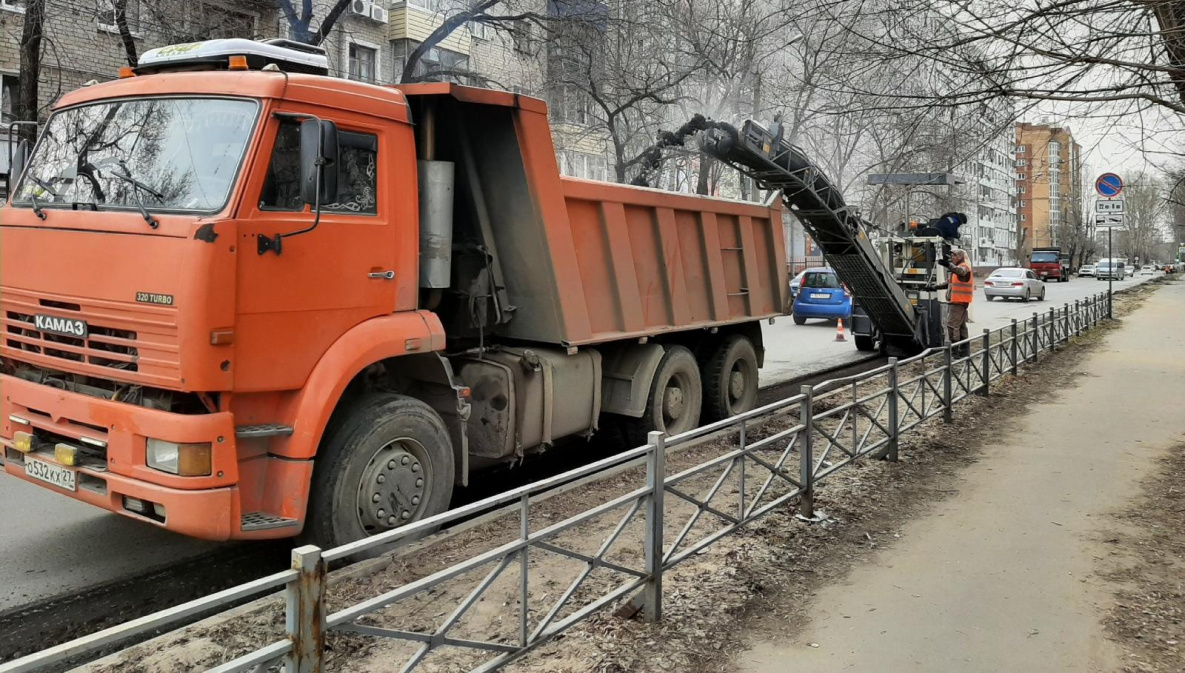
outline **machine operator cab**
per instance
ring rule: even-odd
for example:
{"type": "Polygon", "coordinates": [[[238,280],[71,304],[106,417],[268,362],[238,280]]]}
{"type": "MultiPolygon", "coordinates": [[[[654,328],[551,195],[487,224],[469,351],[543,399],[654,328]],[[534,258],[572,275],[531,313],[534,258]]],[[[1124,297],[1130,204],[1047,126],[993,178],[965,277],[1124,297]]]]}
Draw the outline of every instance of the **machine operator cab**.
{"type": "MultiPolygon", "coordinates": [[[[878,241],[881,261],[901,287],[918,316],[919,341],[928,347],[942,346],[945,339],[945,299],[949,278],[948,270],[937,262],[950,256],[952,245],[958,238],[958,229],[965,221],[965,216],[958,213],[949,213],[924,224],[914,222],[901,226],[896,233],[878,241]]],[[[882,349],[884,345],[878,330],[865,311],[857,305],[853,307],[852,331],[857,349],[867,351],[882,349]]]]}

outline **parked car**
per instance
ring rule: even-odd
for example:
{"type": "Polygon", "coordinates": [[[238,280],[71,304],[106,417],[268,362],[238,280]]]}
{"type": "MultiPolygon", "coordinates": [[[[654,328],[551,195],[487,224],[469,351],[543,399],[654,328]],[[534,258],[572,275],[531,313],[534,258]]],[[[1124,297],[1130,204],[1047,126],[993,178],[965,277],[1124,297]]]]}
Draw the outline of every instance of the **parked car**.
{"type": "Polygon", "coordinates": [[[830,320],[843,319],[851,319],[852,301],[850,293],[832,269],[824,267],[806,269],[803,275],[799,289],[795,297],[792,311],[795,324],[801,325],[811,318],[830,320]]]}
{"type": "Polygon", "coordinates": [[[1125,264],[1125,269],[1127,277],[1133,277],[1137,274],[1138,267],[1137,265],[1128,263],[1129,264],[1125,264]]]}
{"type": "Polygon", "coordinates": [[[1080,267],[1077,274],[1081,277],[1093,277],[1095,274],[1095,266],[1092,264],[1087,264],[1080,267]]]}
{"type": "Polygon", "coordinates": [[[1151,276],[1154,274],[1154,267],[1151,265],[1145,265],[1141,268],[1140,275],[1144,275],[1151,276]]]}
{"type": "Polygon", "coordinates": [[[1005,299],[1014,298],[1028,301],[1035,297],[1039,300],[1044,300],[1046,295],[1045,282],[1040,279],[1033,270],[1015,267],[1005,267],[994,270],[984,281],[984,292],[986,299],[990,301],[997,297],[1001,297],[1005,299]]]}
{"type": "Polygon", "coordinates": [[[1126,273],[1125,262],[1117,260],[1104,260],[1095,265],[1095,277],[1099,280],[1124,280],[1126,273]]]}

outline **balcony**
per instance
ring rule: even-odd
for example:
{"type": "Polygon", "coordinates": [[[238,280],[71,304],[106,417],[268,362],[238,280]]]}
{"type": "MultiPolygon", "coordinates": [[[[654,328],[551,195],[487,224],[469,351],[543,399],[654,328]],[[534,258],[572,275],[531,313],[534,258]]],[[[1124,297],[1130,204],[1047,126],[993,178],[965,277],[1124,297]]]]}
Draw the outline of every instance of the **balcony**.
{"type": "MultiPolygon", "coordinates": [[[[441,25],[449,13],[445,11],[434,11],[421,6],[414,2],[404,1],[395,3],[390,10],[387,27],[389,40],[410,40],[421,43],[437,28],[441,25]]],[[[469,28],[466,26],[453,31],[450,35],[440,42],[437,47],[466,55],[470,54],[472,38],[469,28]]]]}

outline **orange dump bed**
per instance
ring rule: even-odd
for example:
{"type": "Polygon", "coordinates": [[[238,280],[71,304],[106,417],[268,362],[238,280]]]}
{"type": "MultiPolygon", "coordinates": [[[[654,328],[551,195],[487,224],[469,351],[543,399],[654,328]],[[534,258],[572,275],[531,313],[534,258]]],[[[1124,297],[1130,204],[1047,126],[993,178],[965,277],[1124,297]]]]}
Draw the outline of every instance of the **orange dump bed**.
{"type": "Polygon", "coordinates": [[[576,259],[557,265],[562,273],[578,274],[589,325],[588,341],[601,341],[688,328],[747,321],[783,314],[788,289],[780,200],[772,207],[562,177],[561,182],[576,259]]]}
{"type": "Polygon", "coordinates": [[[438,83],[399,86],[413,108],[413,119],[434,118],[433,157],[457,164],[456,239],[476,242],[490,252],[514,315],[492,333],[510,338],[549,343],[578,345],[756,320],[783,314],[788,288],[780,199],[770,206],[560,176],[544,102],[510,93],[438,83]]]}

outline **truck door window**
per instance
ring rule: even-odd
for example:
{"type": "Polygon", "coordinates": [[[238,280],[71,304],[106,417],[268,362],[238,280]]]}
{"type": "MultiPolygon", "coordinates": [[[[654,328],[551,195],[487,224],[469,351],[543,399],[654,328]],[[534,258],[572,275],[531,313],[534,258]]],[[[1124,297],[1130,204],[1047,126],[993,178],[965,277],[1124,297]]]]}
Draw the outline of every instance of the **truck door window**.
{"type": "MultiPolygon", "coordinates": [[[[335,203],[322,205],[325,211],[366,215],[377,214],[377,136],[370,134],[339,131],[339,169],[338,198],[335,203]]],[[[299,124],[297,120],[283,119],[280,124],[272,156],[260,199],[260,210],[299,211],[305,207],[300,197],[299,124]]]]}

